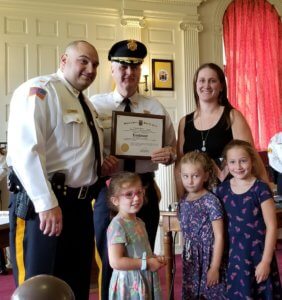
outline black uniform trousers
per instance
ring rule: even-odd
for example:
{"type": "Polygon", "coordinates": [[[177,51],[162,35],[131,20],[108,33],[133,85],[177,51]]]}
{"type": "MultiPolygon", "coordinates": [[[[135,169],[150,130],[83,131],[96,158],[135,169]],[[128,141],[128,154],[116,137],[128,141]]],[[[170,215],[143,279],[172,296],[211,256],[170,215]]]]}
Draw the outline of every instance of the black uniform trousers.
{"type": "Polygon", "coordinates": [[[89,300],[89,295],[91,271],[94,243],[93,214],[91,201],[94,197],[88,192],[86,199],[78,199],[78,189],[74,189],[68,188],[65,196],[62,189],[55,192],[61,208],[63,217],[63,230],[59,237],[50,237],[42,233],[39,228],[39,214],[34,212],[29,219],[25,220],[18,218],[15,214],[15,195],[11,192],[9,212],[10,224],[10,247],[14,278],[17,286],[27,279],[36,275],[43,274],[47,274],[55,276],[63,280],[70,285],[75,295],[76,300],[89,300]]]}
{"type": "MultiPolygon", "coordinates": [[[[107,241],[107,229],[110,222],[110,211],[108,207],[106,195],[107,191],[105,186],[100,192],[94,204],[94,218],[95,240],[97,250],[99,255],[99,259],[97,262],[100,273],[100,278],[99,287],[100,299],[104,300],[108,300],[108,294],[110,281],[112,273],[112,270],[109,264],[107,241]]],[[[159,222],[160,211],[159,210],[159,198],[155,186],[154,173],[146,173],[144,174],[139,174],[141,178],[143,186],[146,186],[145,200],[142,208],[137,215],[139,217],[144,221],[152,250],[154,251],[155,240],[159,222]]]]}
{"type": "Polygon", "coordinates": [[[0,274],[5,272],[6,268],[6,261],[5,256],[4,249],[0,248],[0,274]]]}

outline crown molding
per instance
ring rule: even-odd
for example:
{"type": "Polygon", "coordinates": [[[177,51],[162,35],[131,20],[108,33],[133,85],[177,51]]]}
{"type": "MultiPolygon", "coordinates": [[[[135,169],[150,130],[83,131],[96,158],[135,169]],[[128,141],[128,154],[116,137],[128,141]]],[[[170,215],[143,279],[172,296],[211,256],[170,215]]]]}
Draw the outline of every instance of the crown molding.
{"type": "Polygon", "coordinates": [[[203,2],[209,1],[207,0],[106,0],[108,1],[100,0],[80,0],[79,2],[76,0],[48,0],[48,3],[44,0],[0,0],[0,5],[1,9],[14,9],[18,11],[38,12],[59,13],[63,15],[71,14],[93,16],[100,16],[121,17],[124,11],[135,11],[139,12],[142,11],[143,15],[142,17],[161,19],[180,20],[184,18],[187,14],[196,15],[198,6],[203,2]]]}
{"type": "Polygon", "coordinates": [[[47,4],[45,1],[39,0],[0,0],[0,5],[1,9],[8,9],[20,11],[53,13],[65,15],[76,13],[74,14],[79,15],[89,15],[93,16],[97,15],[104,16],[102,15],[109,16],[119,16],[119,8],[110,8],[102,6],[89,6],[82,3],[80,4],[72,4],[71,1],[61,0],[49,0],[47,4]]]}
{"type": "Polygon", "coordinates": [[[162,4],[166,4],[182,6],[199,6],[202,2],[206,2],[208,0],[135,0],[136,2],[157,3],[162,4]]]}

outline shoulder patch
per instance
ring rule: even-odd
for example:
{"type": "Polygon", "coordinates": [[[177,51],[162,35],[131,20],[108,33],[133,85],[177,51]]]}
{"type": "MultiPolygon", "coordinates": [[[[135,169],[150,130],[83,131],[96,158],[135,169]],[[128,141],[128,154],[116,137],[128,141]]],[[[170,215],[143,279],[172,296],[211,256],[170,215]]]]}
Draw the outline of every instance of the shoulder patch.
{"type": "Polygon", "coordinates": [[[39,87],[31,87],[29,91],[29,97],[33,96],[37,96],[38,97],[42,100],[44,100],[45,97],[47,93],[45,90],[39,87]]]}

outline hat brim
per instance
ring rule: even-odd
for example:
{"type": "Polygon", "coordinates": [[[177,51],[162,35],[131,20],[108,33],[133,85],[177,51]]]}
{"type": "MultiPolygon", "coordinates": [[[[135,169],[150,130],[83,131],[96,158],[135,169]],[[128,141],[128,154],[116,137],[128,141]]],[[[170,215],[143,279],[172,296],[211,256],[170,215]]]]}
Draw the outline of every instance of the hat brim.
{"type": "Polygon", "coordinates": [[[143,59],[134,57],[112,57],[111,60],[113,62],[117,62],[123,64],[141,64],[143,63],[143,59]]]}

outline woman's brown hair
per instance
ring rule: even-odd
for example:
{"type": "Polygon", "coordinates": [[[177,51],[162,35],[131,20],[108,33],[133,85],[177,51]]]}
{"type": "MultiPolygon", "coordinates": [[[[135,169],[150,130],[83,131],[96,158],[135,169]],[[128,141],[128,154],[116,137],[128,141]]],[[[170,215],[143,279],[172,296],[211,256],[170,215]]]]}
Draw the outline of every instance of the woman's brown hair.
{"type": "Polygon", "coordinates": [[[222,86],[222,90],[219,95],[218,104],[225,107],[224,113],[223,116],[226,121],[229,127],[225,129],[227,129],[231,126],[230,113],[230,112],[233,108],[233,107],[230,103],[227,97],[227,85],[224,72],[223,71],[219,66],[213,63],[205,63],[200,66],[196,71],[194,75],[193,82],[193,87],[195,103],[197,108],[199,109],[199,97],[197,93],[197,83],[199,72],[203,69],[207,68],[211,69],[215,71],[222,86]]]}

